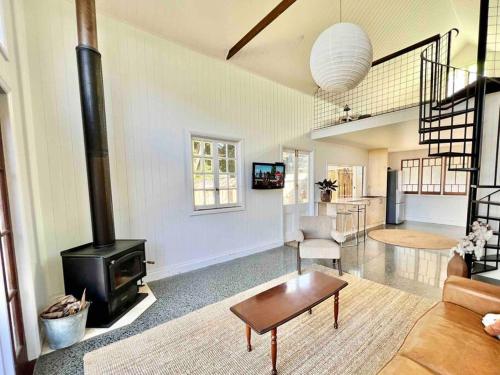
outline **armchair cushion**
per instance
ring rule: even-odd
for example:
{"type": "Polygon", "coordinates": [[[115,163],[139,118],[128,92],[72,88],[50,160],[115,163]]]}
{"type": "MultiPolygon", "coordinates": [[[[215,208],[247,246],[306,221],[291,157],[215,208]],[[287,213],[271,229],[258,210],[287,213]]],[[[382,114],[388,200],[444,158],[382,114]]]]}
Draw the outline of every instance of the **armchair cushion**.
{"type": "Polygon", "coordinates": [[[340,248],[337,243],[330,239],[305,239],[300,246],[300,257],[303,258],[326,259],[340,259],[340,248]]]}
{"type": "Polygon", "coordinates": [[[332,230],[331,232],[331,236],[336,242],[340,244],[344,242],[346,240],[345,235],[335,230],[332,230]]]}
{"type": "Polygon", "coordinates": [[[331,217],[327,216],[302,216],[300,218],[299,229],[303,232],[305,239],[331,239],[331,232],[333,228],[333,222],[331,217]]]}

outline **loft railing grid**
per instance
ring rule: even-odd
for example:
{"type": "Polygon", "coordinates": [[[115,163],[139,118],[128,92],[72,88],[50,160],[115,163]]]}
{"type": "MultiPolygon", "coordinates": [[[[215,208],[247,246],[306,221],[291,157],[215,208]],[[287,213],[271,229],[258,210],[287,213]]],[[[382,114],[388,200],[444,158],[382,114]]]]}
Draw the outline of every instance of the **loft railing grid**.
{"type": "Polygon", "coordinates": [[[500,76],[500,39],[499,35],[500,29],[500,0],[489,0],[488,9],[487,35],[486,42],[486,56],[484,69],[485,71],[485,76],[492,77],[496,77],[500,76]]]}
{"type": "Polygon", "coordinates": [[[439,43],[439,35],[436,35],[373,62],[372,67],[366,78],[355,88],[344,93],[338,94],[318,89],[315,95],[314,106],[314,129],[319,129],[360,119],[419,106],[420,64],[420,54],[427,45],[439,43]],[[349,111],[345,111],[345,106],[349,107],[349,111]]]}

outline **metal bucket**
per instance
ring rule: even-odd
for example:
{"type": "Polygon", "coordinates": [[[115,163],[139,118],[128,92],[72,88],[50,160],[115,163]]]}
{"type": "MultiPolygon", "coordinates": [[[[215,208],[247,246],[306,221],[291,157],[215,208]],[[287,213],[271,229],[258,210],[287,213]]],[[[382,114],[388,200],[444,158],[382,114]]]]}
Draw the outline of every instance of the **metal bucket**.
{"type": "Polygon", "coordinates": [[[43,323],[49,346],[53,350],[68,347],[80,341],[84,337],[87,318],[90,303],[87,302],[86,307],[76,314],[61,318],[53,319],[40,319],[43,323]]]}

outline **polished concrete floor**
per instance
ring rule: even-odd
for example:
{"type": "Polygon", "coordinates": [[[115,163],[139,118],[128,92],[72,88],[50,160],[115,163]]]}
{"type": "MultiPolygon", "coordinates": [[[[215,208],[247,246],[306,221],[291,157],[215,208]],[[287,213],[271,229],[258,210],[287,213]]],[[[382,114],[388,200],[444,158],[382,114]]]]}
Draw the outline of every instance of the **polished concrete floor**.
{"type": "MultiPolygon", "coordinates": [[[[183,315],[290,272],[296,270],[296,250],[288,245],[275,249],[168,278],[156,281],[149,284],[158,300],[146,312],[130,325],[77,344],[71,347],[48,354],[39,358],[35,370],[35,374],[83,374],[83,358],[84,354],[121,339],[135,335],[160,324],[183,315]]],[[[438,251],[409,249],[380,243],[368,238],[366,242],[356,247],[347,247],[342,249],[343,270],[354,275],[436,300],[440,298],[442,284],[446,275],[446,266],[449,255],[449,251],[438,251]]],[[[464,229],[460,227],[409,222],[397,227],[426,231],[441,234],[457,239],[463,235],[464,229]]],[[[331,267],[333,262],[319,260],[315,262],[331,267]]],[[[304,259],[302,268],[306,269],[312,262],[304,259]]]]}

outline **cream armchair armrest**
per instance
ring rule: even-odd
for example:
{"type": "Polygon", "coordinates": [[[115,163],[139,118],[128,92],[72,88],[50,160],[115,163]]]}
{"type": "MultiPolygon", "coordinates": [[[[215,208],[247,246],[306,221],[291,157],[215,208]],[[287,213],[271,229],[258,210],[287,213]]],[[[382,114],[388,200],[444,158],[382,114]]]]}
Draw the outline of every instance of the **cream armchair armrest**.
{"type": "Polygon", "coordinates": [[[292,240],[294,240],[300,243],[304,241],[304,235],[302,231],[300,230],[296,230],[293,235],[292,238],[292,240]]]}
{"type": "Polygon", "coordinates": [[[344,242],[346,240],[345,235],[335,230],[332,230],[331,232],[331,236],[336,242],[340,244],[344,242]]]}

